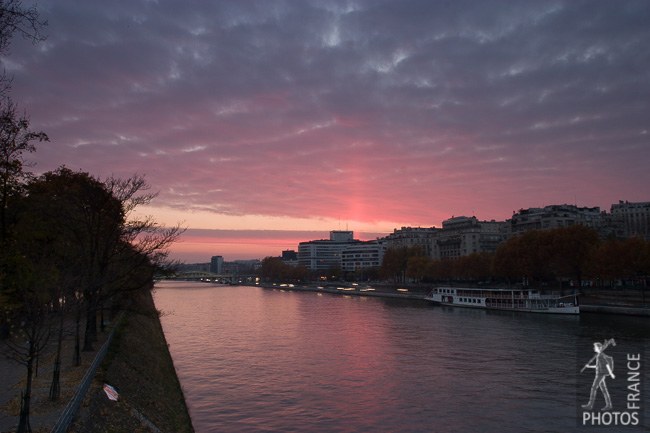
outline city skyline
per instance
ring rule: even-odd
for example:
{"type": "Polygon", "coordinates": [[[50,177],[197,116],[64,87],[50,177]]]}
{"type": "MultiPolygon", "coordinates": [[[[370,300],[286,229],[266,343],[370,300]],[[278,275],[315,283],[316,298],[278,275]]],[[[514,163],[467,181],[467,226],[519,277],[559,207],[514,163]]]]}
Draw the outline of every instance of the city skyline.
{"type": "Polygon", "coordinates": [[[37,5],[49,39],[36,45],[16,37],[2,65],[13,78],[11,96],[30,117],[32,130],[47,132],[51,140],[28,157],[36,174],[63,166],[101,177],[143,174],[159,197],[143,212],[170,226],[182,220],[189,229],[172,248],[170,257],[193,263],[198,257],[263,258],[334,230],[353,230],[363,240],[374,239],[402,226],[438,226],[453,214],[505,221],[518,209],[565,203],[607,209],[617,201],[646,202],[649,174],[650,42],[650,3],[643,1],[472,1],[438,2],[411,0],[203,2],[189,6],[183,1],[119,1],[110,4],[63,0],[37,5]]]}
{"type": "MultiPolygon", "coordinates": [[[[613,235],[625,237],[632,237],[639,236],[647,238],[648,234],[648,223],[650,215],[650,202],[631,202],[622,200],[617,203],[613,203],[609,209],[602,209],[597,206],[577,206],[569,204],[553,204],[520,209],[512,214],[511,218],[500,220],[490,220],[482,219],[476,216],[454,215],[450,216],[438,225],[429,225],[413,227],[409,226],[396,227],[389,233],[367,233],[354,237],[355,232],[351,230],[333,229],[328,232],[312,231],[295,232],[296,236],[313,236],[309,238],[296,239],[294,244],[284,247],[269,254],[240,257],[225,257],[219,253],[212,254],[208,257],[220,256],[225,260],[231,262],[239,260],[261,260],[266,257],[280,257],[284,251],[293,251],[298,253],[300,243],[311,243],[330,239],[333,233],[343,233],[352,232],[352,237],[363,242],[387,239],[391,236],[400,233],[408,239],[411,228],[417,231],[433,229],[444,231],[445,223],[456,223],[467,224],[470,220],[474,220],[480,225],[487,223],[494,225],[504,223],[509,225],[507,236],[517,236],[528,230],[544,230],[576,224],[582,224],[596,229],[601,239],[613,235]],[[621,225],[611,225],[616,218],[621,225]],[[543,219],[549,228],[537,228],[544,225],[543,219]]],[[[207,264],[206,257],[200,257],[202,259],[191,263],[198,264],[207,264]]],[[[451,228],[452,236],[456,236],[458,228],[451,228]]],[[[483,244],[484,248],[494,248],[495,245],[483,244]]],[[[489,236],[494,233],[490,230],[482,232],[489,236]]],[[[260,231],[259,234],[266,235],[268,231],[260,231]]],[[[419,236],[415,242],[419,244],[419,236]]]]}

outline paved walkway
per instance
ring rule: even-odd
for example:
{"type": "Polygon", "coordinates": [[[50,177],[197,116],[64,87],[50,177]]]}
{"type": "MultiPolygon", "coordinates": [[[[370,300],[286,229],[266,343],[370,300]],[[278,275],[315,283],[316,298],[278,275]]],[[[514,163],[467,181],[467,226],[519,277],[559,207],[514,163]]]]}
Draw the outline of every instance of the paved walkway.
{"type": "MultiPolygon", "coordinates": [[[[60,377],[61,392],[59,400],[55,402],[49,401],[49,391],[52,378],[53,366],[55,354],[53,349],[48,350],[43,359],[39,359],[38,375],[33,378],[31,407],[29,419],[31,427],[34,432],[49,432],[54,427],[61,413],[74,394],[82,378],[95,357],[96,352],[106,340],[109,330],[99,334],[97,343],[93,343],[94,352],[82,352],[82,365],[78,367],[73,366],[74,343],[70,337],[64,344],[60,377]]],[[[26,380],[26,367],[10,360],[4,356],[0,355],[0,433],[15,432],[19,422],[20,400],[21,392],[24,391],[26,380]]]]}

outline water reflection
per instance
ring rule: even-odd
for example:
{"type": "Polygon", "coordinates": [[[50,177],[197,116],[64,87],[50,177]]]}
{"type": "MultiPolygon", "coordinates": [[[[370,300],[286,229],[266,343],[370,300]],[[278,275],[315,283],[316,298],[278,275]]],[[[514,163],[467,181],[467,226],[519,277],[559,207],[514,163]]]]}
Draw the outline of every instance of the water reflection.
{"type": "Polygon", "coordinates": [[[577,343],[605,335],[640,340],[649,335],[647,320],[612,316],[561,316],[434,307],[425,302],[312,293],[186,283],[162,283],[155,295],[157,308],[173,312],[161,319],[197,431],[494,431],[571,431],[575,426],[577,343]]]}

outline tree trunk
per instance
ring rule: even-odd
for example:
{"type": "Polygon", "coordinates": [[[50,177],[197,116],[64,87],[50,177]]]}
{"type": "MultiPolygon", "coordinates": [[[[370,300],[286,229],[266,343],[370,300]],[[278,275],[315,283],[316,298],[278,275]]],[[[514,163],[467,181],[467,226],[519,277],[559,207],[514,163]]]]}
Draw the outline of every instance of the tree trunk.
{"type": "Polygon", "coordinates": [[[86,322],[84,338],[84,345],[82,351],[94,351],[92,343],[97,340],[96,312],[96,308],[94,296],[93,296],[88,293],[86,295],[86,322]]]}
{"type": "Polygon", "coordinates": [[[76,321],[75,343],[73,364],[77,367],[81,365],[80,344],[80,327],[81,315],[79,310],[77,306],[76,321]]]}
{"type": "Polygon", "coordinates": [[[29,352],[27,363],[27,378],[25,391],[22,397],[19,424],[16,433],[22,433],[31,432],[31,428],[29,420],[32,381],[34,357],[36,351],[34,346],[30,341],[29,352]]]}
{"type": "Polygon", "coordinates": [[[61,354],[62,347],[63,341],[63,329],[64,315],[60,312],[61,316],[59,326],[59,332],[57,344],[57,352],[55,360],[53,373],[49,396],[51,401],[56,401],[60,396],[60,376],[61,354]]]}
{"type": "Polygon", "coordinates": [[[84,342],[83,346],[82,351],[86,352],[87,351],[92,351],[94,350],[93,346],[92,323],[96,321],[96,319],[93,313],[89,311],[86,318],[86,323],[84,337],[84,342]]]}

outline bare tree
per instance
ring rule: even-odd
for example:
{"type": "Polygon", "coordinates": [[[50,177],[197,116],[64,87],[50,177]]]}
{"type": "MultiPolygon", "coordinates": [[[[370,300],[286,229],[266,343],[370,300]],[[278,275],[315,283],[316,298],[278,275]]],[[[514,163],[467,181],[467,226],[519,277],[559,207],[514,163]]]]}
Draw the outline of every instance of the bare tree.
{"type": "Polygon", "coordinates": [[[8,228],[7,215],[7,209],[10,197],[17,193],[27,176],[24,167],[29,165],[23,154],[35,152],[34,141],[49,141],[48,136],[43,132],[34,132],[30,130],[30,121],[26,114],[19,115],[17,105],[8,98],[0,104],[0,225],[0,245],[6,241],[8,228]]]}
{"type": "Polygon", "coordinates": [[[48,344],[53,328],[52,324],[56,314],[53,308],[46,280],[52,271],[50,263],[42,262],[35,262],[26,257],[19,257],[14,264],[15,271],[12,277],[12,285],[20,302],[16,307],[11,326],[11,335],[3,341],[2,349],[4,356],[26,367],[26,385],[22,394],[20,416],[17,432],[21,433],[31,431],[29,420],[31,403],[32,385],[36,360],[48,350],[48,344]]]}
{"type": "MultiPolygon", "coordinates": [[[[184,230],[179,226],[167,228],[159,224],[151,217],[138,218],[133,214],[137,206],[148,204],[157,195],[148,192],[149,188],[143,176],[135,175],[127,179],[110,178],[103,182],[86,173],[72,171],[64,167],[55,171],[46,173],[29,184],[25,206],[37,221],[30,223],[30,227],[36,227],[43,215],[50,215],[40,233],[55,231],[66,235],[51,237],[58,240],[58,245],[65,243],[66,258],[56,262],[60,264],[58,271],[68,275],[68,281],[76,281],[76,297],[84,311],[86,322],[82,351],[92,351],[97,337],[97,315],[104,312],[104,307],[122,294],[148,287],[155,272],[169,264],[167,260],[168,248],[184,230]]],[[[76,309],[77,328],[82,317],[80,309],[76,309]]],[[[75,336],[75,347],[79,346],[79,335],[75,336]]],[[[74,356],[78,360],[78,350],[74,356]]]]}
{"type": "MultiPolygon", "coordinates": [[[[0,0],[0,59],[9,54],[11,41],[15,33],[27,39],[31,39],[34,44],[45,40],[48,37],[42,33],[43,27],[47,26],[47,21],[40,20],[40,15],[35,5],[28,7],[23,7],[21,0],[0,0]]],[[[0,78],[0,97],[5,97],[8,93],[11,86],[12,78],[6,74],[3,68],[0,78]]]]}

